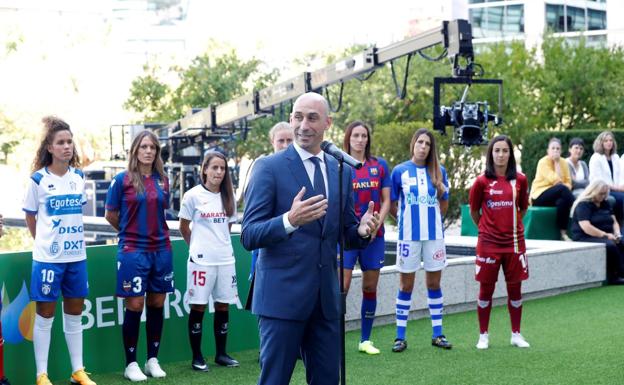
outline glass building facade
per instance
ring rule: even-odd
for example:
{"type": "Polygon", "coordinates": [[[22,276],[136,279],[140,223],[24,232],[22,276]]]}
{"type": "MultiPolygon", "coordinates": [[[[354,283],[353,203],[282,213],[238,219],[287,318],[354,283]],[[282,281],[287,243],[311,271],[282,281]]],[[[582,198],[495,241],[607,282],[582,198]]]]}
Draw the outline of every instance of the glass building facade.
{"type": "MultiPolygon", "coordinates": [[[[484,38],[488,40],[521,37],[532,28],[534,33],[541,34],[545,32],[558,33],[582,33],[588,31],[605,31],[604,35],[606,36],[607,23],[606,0],[567,1],[555,0],[550,1],[528,0],[523,1],[513,0],[502,1],[498,0],[468,0],[468,7],[469,19],[472,25],[474,39],[484,38]],[[535,17],[544,17],[543,22],[535,23],[535,17]],[[541,29],[543,31],[535,31],[536,24],[541,29]],[[525,24],[525,20],[533,22],[525,24]]],[[[592,33],[592,40],[599,37],[592,33]]]]}

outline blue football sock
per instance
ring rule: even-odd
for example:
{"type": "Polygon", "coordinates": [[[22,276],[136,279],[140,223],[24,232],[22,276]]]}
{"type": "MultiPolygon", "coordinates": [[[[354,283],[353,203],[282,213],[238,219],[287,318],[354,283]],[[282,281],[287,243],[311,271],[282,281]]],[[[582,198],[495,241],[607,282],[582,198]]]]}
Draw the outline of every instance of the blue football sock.
{"type": "Polygon", "coordinates": [[[375,316],[376,308],[377,305],[376,292],[363,292],[363,295],[361,309],[361,341],[365,341],[370,340],[370,337],[375,316]]]}
{"type": "Polygon", "coordinates": [[[428,298],[427,300],[431,319],[432,327],[432,338],[435,338],[443,334],[442,324],[443,298],[441,289],[434,290],[428,289],[428,298]]]}
{"type": "Polygon", "coordinates": [[[409,311],[411,302],[411,292],[404,292],[399,289],[396,302],[396,313],[397,335],[396,339],[405,340],[407,321],[409,315],[409,311]]]}

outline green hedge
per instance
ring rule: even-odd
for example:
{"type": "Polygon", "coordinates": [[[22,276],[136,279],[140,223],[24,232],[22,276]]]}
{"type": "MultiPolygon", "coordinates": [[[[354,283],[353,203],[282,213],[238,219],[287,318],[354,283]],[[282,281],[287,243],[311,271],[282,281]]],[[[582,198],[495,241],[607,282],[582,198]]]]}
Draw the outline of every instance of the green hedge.
{"type": "MultiPolygon", "coordinates": [[[[595,139],[602,131],[594,129],[578,129],[580,130],[556,131],[542,131],[531,133],[525,137],[522,146],[522,169],[531,184],[534,177],[538,161],[546,154],[548,142],[554,136],[562,141],[562,157],[569,157],[568,148],[568,143],[573,137],[578,137],[584,140],[585,144],[585,150],[583,158],[588,164],[590,158],[593,153],[593,143],[595,139]]],[[[621,153],[624,148],[624,130],[612,130],[615,137],[616,143],[620,143],[617,153],[621,153]]]]}

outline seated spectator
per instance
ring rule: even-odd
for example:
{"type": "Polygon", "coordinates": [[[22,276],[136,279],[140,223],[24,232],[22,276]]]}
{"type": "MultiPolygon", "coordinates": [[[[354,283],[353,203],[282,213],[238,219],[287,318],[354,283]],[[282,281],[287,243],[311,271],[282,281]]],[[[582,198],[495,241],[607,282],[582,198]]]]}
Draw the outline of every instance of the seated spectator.
{"type": "Polygon", "coordinates": [[[587,164],[581,159],[584,152],[584,141],[580,138],[572,138],[569,144],[569,157],[565,159],[568,163],[572,185],[572,192],[575,197],[579,196],[589,183],[589,169],[587,164]]]}
{"type": "Polygon", "coordinates": [[[606,199],[609,194],[609,188],[606,182],[602,180],[595,180],[581,194],[575,202],[572,209],[573,213],[571,231],[572,238],[576,241],[602,243],[606,244],[607,258],[607,278],[610,284],[624,284],[624,245],[621,240],[620,227],[606,199]]]}
{"type": "Polygon", "coordinates": [[[530,198],[534,206],[557,207],[557,225],[560,231],[561,239],[568,241],[571,239],[566,235],[570,210],[575,198],[570,190],[572,186],[570,175],[567,163],[561,156],[561,141],[556,138],[551,138],[548,144],[547,155],[540,159],[537,166],[536,174],[531,187],[530,198]]]}
{"type": "Polygon", "coordinates": [[[610,131],[605,131],[598,135],[593,144],[593,148],[594,152],[591,157],[589,163],[589,177],[590,183],[597,180],[602,180],[606,182],[610,190],[610,194],[615,200],[614,213],[620,225],[624,217],[624,185],[621,180],[622,176],[620,170],[621,170],[620,159],[617,154],[617,144],[613,135],[610,131]]]}

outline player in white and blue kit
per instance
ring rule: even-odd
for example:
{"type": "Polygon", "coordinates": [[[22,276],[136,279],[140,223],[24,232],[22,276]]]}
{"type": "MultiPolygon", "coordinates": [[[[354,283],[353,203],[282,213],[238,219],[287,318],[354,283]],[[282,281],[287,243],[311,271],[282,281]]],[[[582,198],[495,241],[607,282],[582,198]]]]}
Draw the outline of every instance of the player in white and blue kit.
{"type": "Polygon", "coordinates": [[[392,350],[396,352],[401,352],[408,348],[405,335],[416,271],[421,268],[421,261],[426,274],[426,282],[428,297],[428,303],[432,324],[432,346],[448,349],[452,347],[442,332],[442,322],[443,300],[440,284],[442,270],[446,265],[446,255],[442,219],[448,207],[448,183],[446,171],[439,163],[433,133],[421,127],[413,136],[410,145],[411,159],[396,166],[391,173],[391,212],[398,218],[397,269],[400,273],[400,286],[396,302],[396,312],[397,334],[392,350]]]}
{"type": "Polygon", "coordinates": [[[71,382],[84,385],[96,385],[89,378],[84,369],[82,357],[82,331],[81,316],[85,298],[88,293],[86,258],[86,250],[83,230],[82,205],[87,202],[84,187],[84,176],[78,168],[80,162],[75,147],[72,133],[68,124],[55,117],[43,117],[44,130],[43,137],[33,163],[33,173],[30,179],[23,205],[27,226],[34,239],[32,272],[30,290],[31,300],[36,301],[36,312],[33,333],[33,341],[37,372],[37,385],[51,385],[47,373],[48,355],[56,303],[60,295],[63,294],[63,325],[72,367],[71,382]]]}

